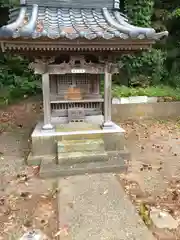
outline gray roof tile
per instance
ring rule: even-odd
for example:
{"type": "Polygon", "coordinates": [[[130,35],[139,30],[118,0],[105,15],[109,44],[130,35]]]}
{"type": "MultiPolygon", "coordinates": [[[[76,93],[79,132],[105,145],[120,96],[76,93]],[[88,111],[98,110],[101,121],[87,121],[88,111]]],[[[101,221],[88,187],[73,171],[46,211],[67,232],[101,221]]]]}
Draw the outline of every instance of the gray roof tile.
{"type": "Polygon", "coordinates": [[[111,39],[115,38],[124,39],[151,39],[156,40],[169,34],[166,32],[156,33],[154,29],[150,28],[146,28],[138,27],[129,24],[125,16],[118,11],[109,10],[105,8],[99,9],[84,9],[62,8],[39,7],[35,3],[33,6],[21,7],[20,11],[17,9],[11,11],[10,18],[11,19],[9,24],[0,28],[0,37],[27,38],[31,38],[35,39],[40,38],[49,38],[53,39],[64,38],[70,39],[85,38],[90,40],[93,39],[111,39]]]}

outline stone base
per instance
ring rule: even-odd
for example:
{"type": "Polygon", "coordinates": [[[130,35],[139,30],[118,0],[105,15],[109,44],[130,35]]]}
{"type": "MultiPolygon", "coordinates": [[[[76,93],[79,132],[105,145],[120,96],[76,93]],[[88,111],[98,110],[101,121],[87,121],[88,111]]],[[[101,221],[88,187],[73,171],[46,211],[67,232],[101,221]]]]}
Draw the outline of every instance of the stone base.
{"type": "Polygon", "coordinates": [[[40,177],[44,179],[47,178],[55,178],[71,176],[78,175],[90,174],[103,173],[119,173],[127,171],[128,166],[125,164],[123,159],[121,158],[119,158],[115,160],[115,159],[103,162],[96,162],[82,163],[74,164],[70,166],[51,164],[42,165],[40,169],[40,177]]]}
{"type": "Polygon", "coordinates": [[[57,176],[57,171],[60,175],[79,174],[83,174],[87,172],[87,170],[92,173],[102,171],[110,172],[116,168],[120,170],[125,169],[124,160],[130,160],[129,152],[126,150],[124,142],[124,130],[120,127],[114,124],[114,128],[108,129],[102,129],[100,125],[85,123],[56,124],[52,130],[42,130],[42,123],[38,123],[31,136],[32,143],[31,152],[27,160],[28,165],[41,165],[41,173],[49,171],[49,175],[57,176]],[[84,140],[84,145],[82,144],[84,140]]]}
{"type": "Polygon", "coordinates": [[[111,121],[109,121],[102,124],[102,129],[106,130],[107,129],[116,129],[116,127],[117,125],[111,121]]]}

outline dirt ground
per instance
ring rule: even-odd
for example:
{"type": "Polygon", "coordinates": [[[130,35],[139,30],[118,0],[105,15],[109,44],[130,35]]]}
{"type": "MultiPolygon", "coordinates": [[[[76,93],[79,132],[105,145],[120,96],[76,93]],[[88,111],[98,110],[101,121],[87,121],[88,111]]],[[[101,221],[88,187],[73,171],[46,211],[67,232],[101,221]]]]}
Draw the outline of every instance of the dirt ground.
{"type": "Polygon", "coordinates": [[[180,226],[178,229],[171,231],[167,229],[160,230],[155,227],[149,217],[149,213],[152,206],[168,212],[176,219],[180,222],[180,120],[142,120],[140,121],[129,121],[122,123],[122,125],[126,131],[126,144],[132,155],[132,160],[127,174],[121,174],[120,177],[123,183],[125,190],[136,206],[144,221],[153,232],[157,239],[162,240],[180,240],[180,226]]]}
{"type": "MultiPolygon", "coordinates": [[[[28,139],[33,127],[41,116],[41,105],[39,99],[25,100],[19,104],[0,110],[0,207],[0,239],[6,240],[15,239],[28,229],[35,228],[41,229],[46,234],[53,239],[57,230],[57,226],[56,191],[58,191],[55,180],[42,181],[35,177],[33,171],[25,166],[24,160],[29,150],[29,143],[28,139]]],[[[121,174],[120,179],[124,186],[125,190],[129,195],[136,206],[138,211],[143,215],[139,210],[142,205],[148,209],[152,205],[168,211],[177,219],[180,221],[180,121],[176,120],[169,120],[163,121],[153,120],[145,121],[127,121],[119,124],[126,130],[126,144],[132,155],[132,160],[127,174],[121,174]]],[[[173,232],[168,230],[161,231],[150,224],[145,220],[146,224],[150,227],[157,239],[164,240],[171,240],[180,239],[180,228],[173,232]]]]}
{"type": "Polygon", "coordinates": [[[56,196],[57,188],[55,180],[42,181],[35,177],[35,170],[27,168],[24,161],[29,149],[29,144],[28,140],[32,129],[40,115],[41,111],[41,105],[36,99],[33,103],[31,100],[24,100],[22,103],[0,110],[0,239],[5,240],[18,239],[25,232],[32,229],[39,229],[51,239],[57,239],[54,237],[57,230],[57,207],[56,196]]]}

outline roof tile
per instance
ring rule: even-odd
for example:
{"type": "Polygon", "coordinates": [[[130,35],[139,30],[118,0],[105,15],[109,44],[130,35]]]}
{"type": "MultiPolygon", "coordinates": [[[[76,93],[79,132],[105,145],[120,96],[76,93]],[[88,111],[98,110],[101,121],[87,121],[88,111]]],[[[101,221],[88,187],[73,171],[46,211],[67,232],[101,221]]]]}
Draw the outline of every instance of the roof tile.
{"type": "Polygon", "coordinates": [[[107,40],[115,38],[124,39],[152,39],[156,40],[168,35],[168,32],[156,33],[154,29],[150,28],[146,28],[138,27],[129,24],[125,16],[118,11],[109,10],[105,8],[101,9],[82,9],[38,7],[36,4],[31,7],[23,7],[19,10],[12,11],[11,15],[12,19],[10,21],[11,23],[7,25],[0,28],[0,37],[11,37],[15,38],[20,37],[33,38],[38,38],[45,37],[53,39],[62,38],[74,39],[79,38],[93,39],[98,38],[98,39],[102,38],[107,40]]]}

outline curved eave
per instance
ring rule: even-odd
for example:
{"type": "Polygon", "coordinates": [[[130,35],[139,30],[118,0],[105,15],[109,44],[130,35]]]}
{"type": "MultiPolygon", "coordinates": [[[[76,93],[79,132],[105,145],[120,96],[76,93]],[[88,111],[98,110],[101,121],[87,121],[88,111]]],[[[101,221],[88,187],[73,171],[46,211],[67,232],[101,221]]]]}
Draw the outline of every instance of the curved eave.
{"type": "Polygon", "coordinates": [[[92,40],[96,39],[111,40],[115,39],[128,40],[158,40],[169,35],[167,31],[157,33],[153,28],[147,28],[139,27],[129,24],[127,19],[119,11],[115,11],[109,10],[105,8],[97,10],[91,9],[64,9],[60,8],[56,9],[51,9],[39,7],[35,3],[30,10],[25,7],[21,7],[19,14],[16,20],[9,24],[0,28],[0,38],[7,39],[54,39],[70,39],[68,40],[83,39],[92,40]],[[28,21],[25,22],[25,20],[28,16],[28,21]]]}

